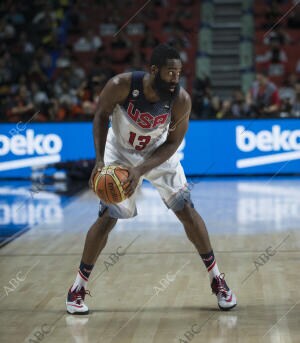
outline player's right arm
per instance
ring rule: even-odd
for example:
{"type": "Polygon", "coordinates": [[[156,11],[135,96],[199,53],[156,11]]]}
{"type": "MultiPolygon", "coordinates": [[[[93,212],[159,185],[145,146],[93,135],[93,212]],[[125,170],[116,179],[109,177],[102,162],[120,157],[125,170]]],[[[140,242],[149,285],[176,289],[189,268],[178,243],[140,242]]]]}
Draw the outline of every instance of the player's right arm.
{"type": "Polygon", "coordinates": [[[96,157],[96,161],[95,166],[92,172],[89,182],[90,187],[92,188],[92,184],[93,178],[96,172],[101,169],[104,165],[104,154],[107,136],[109,125],[109,117],[112,113],[116,105],[123,103],[126,99],[129,93],[130,89],[131,77],[131,73],[126,73],[117,75],[109,80],[101,92],[98,101],[93,122],[93,132],[94,142],[96,157]]]}

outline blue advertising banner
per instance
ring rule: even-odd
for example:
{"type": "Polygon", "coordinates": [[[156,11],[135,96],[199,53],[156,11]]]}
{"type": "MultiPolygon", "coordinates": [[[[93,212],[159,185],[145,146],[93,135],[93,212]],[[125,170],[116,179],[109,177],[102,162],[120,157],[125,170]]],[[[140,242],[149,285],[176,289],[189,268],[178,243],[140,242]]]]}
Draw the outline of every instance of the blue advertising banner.
{"type": "Polygon", "coordinates": [[[234,121],[230,120],[220,121],[211,121],[191,122],[187,136],[184,149],[184,157],[182,162],[187,174],[194,175],[200,174],[215,175],[223,174],[226,175],[230,174],[234,175],[249,174],[300,173],[300,119],[258,120],[252,120],[234,121]]]}
{"type": "MultiPolygon", "coordinates": [[[[179,150],[184,168],[187,175],[223,175],[300,173],[300,119],[257,120],[195,121],[190,122],[189,130],[179,150]]],[[[32,167],[58,162],[94,158],[94,151],[91,122],[82,122],[78,123],[48,123],[21,125],[23,124],[0,124],[0,177],[27,177],[31,175],[32,167]]]]}
{"type": "Polygon", "coordinates": [[[13,124],[0,124],[0,177],[27,177],[31,175],[31,168],[37,166],[60,162],[83,159],[90,159],[94,158],[94,151],[92,131],[92,122],[81,122],[79,123],[31,123],[27,125],[13,124]]]}

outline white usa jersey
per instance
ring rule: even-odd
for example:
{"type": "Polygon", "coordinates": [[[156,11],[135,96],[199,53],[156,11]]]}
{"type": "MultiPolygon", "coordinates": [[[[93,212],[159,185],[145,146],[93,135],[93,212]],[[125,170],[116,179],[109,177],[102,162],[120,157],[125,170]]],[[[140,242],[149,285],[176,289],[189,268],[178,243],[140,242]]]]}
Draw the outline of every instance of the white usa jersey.
{"type": "Polygon", "coordinates": [[[171,119],[171,111],[172,103],[169,101],[160,101],[152,103],[146,100],[143,90],[143,80],[145,72],[132,72],[131,89],[125,102],[121,105],[117,105],[114,109],[112,116],[112,126],[109,131],[108,140],[116,142],[121,148],[135,154],[145,155],[153,151],[166,140],[171,119]]]}

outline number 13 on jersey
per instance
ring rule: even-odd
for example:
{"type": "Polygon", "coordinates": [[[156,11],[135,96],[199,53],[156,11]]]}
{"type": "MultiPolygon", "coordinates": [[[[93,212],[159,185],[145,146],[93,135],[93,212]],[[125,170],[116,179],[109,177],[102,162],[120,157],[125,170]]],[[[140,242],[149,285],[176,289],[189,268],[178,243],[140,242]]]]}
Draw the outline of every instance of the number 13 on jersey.
{"type": "Polygon", "coordinates": [[[136,138],[136,133],[132,132],[130,132],[129,143],[137,150],[143,150],[149,143],[151,139],[151,136],[145,136],[141,135],[137,137],[136,138]]]}

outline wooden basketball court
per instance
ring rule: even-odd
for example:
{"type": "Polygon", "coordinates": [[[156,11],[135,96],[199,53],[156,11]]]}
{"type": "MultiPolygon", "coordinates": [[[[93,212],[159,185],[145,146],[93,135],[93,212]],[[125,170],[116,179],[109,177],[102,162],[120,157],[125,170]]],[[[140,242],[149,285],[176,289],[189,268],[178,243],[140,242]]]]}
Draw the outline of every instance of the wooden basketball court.
{"type": "Polygon", "coordinates": [[[96,217],[98,208],[97,199],[91,191],[84,190],[59,211],[51,211],[47,221],[42,221],[1,249],[1,342],[57,342],[146,343],[191,342],[220,343],[251,342],[293,343],[300,342],[300,278],[299,274],[300,256],[300,178],[220,179],[193,180],[192,195],[196,207],[206,221],[220,269],[225,273],[227,282],[237,295],[238,306],[230,312],[222,312],[218,309],[215,296],[211,294],[207,274],[200,258],[186,237],[183,229],[172,213],[166,209],[155,190],[148,185],[143,186],[138,198],[138,217],[128,220],[119,221],[90,278],[89,287],[92,297],[87,296],[86,301],[90,309],[89,316],[71,316],[65,312],[65,299],[68,289],[74,280],[80,260],[86,231],[96,217]]]}

